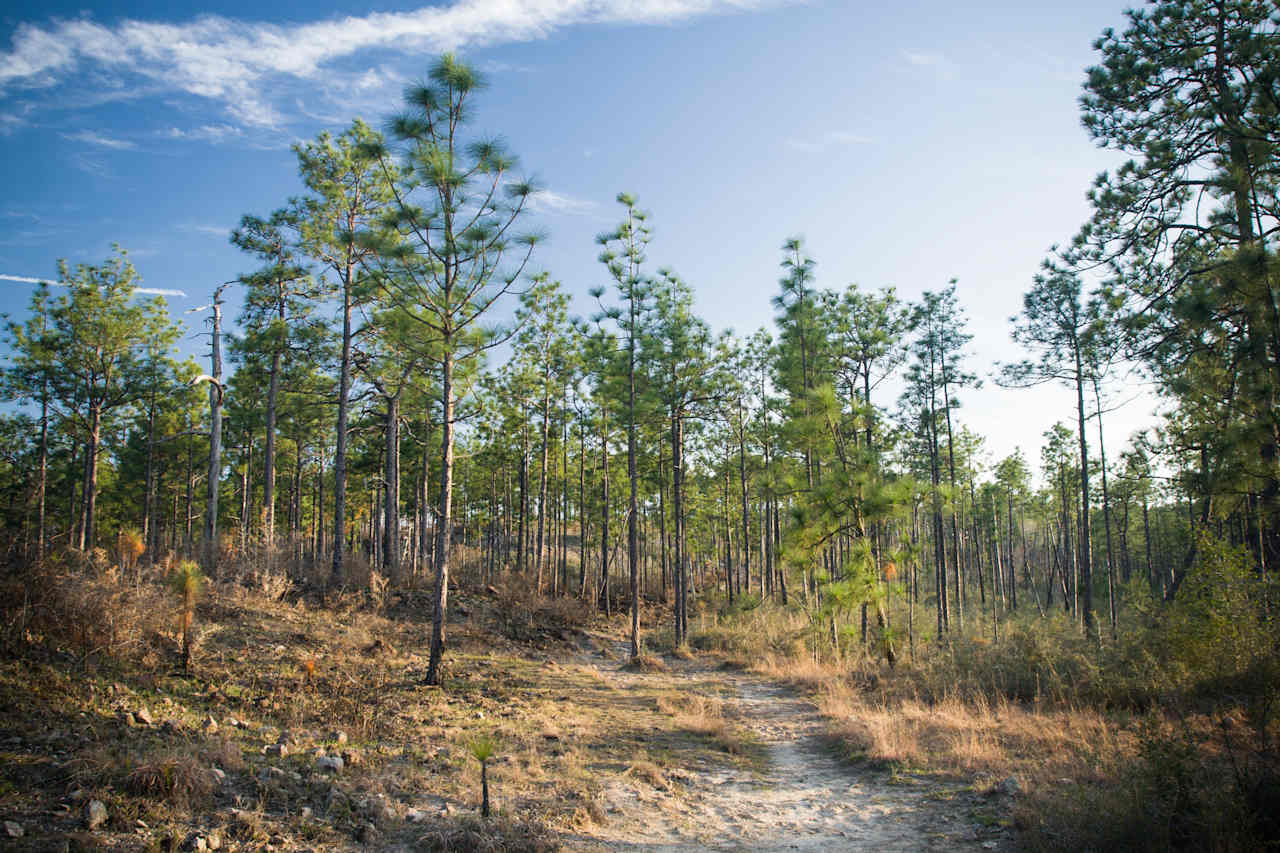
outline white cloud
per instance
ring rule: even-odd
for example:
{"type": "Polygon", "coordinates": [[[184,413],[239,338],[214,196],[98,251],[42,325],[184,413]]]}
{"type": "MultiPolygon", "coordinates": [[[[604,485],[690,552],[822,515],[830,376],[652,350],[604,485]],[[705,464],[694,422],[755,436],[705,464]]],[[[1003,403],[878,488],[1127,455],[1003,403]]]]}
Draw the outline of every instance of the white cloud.
{"type": "Polygon", "coordinates": [[[171,139],[207,141],[217,143],[231,138],[243,136],[243,132],[240,128],[227,124],[218,124],[214,125],[207,125],[185,130],[173,127],[161,132],[161,136],[171,139]]]}
{"type": "Polygon", "coordinates": [[[594,213],[598,207],[595,201],[581,199],[546,189],[542,189],[532,194],[529,198],[529,205],[530,209],[538,212],[577,215],[588,215],[594,213]]]}
{"type": "Polygon", "coordinates": [[[179,225],[179,230],[186,232],[210,235],[222,238],[228,238],[231,232],[230,228],[220,226],[203,224],[179,225]]]}
{"type": "MultiPolygon", "coordinates": [[[[52,286],[66,286],[61,282],[45,279],[5,274],[0,274],[0,280],[4,280],[23,283],[38,284],[42,283],[52,286]]],[[[187,295],[184,291],[171,289],[137,287],[134,292],[138,294],[173,296],[185,297],[187,295]]]]}
{"type": "Polygon", "coordinates": [[[273,78],[317,79],[322,69],[327,79],[340,72],[325,65],[373,48],[418,55],[462,48],[539,39],[566,26],[605,23],[665,24],[712,14],[744,11],[776,5],[787,0],[456,0],[452,4],[398,12],[383,12],[291,25],[279,25],[207,15],[180,24],[128,19],[108,27],[87,18],[53,21],[43,27],[25,22],[13,33],[11,50],[0,53],[0,92],[54,86],[90,69],[133,74],[182,92],[222,102],[227,113],[243,124],[277,128],[285,119],[268,99],[273,78]]]}
{"type": "Polygon", "coordinates": [[[911,65],[927,67],[932,66],[939,66],[945,63],[945,59],[941,54],[930,52],[914,50],[902,50],[901,53],[903,58],[911,65]]]}
{"type": "Polygon", "coordinates": [[[870,144],[874,142],[873,138],[864,135],[843,131],[830,131],[810,139],[801,139],[791,138],[787,140],[788,147],[801,152],[811,153],[823,151],[831,148],[870,144]]]}
{"type": "Polygon", "coordinates": [[[113,138],[88,130],[84,130],[75,133],[67,134],[62,134],[63,138],[114,150],[129,150],[136,149],[136,144],[131,141],[113,138]]]}

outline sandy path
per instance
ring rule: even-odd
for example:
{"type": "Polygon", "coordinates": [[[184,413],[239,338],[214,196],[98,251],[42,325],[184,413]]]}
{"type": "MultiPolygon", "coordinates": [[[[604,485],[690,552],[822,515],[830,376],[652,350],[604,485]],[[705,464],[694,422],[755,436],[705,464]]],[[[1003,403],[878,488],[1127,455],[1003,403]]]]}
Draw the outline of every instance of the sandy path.
{"type": "Polygon", "coordinates": [[[767,851],[851,851],[994,850],[1013,849],[1007,830],[978,822],[973,813],[993,814],[1002,805],[955,783],[945,783],[929,777],[893,776],[890,772],[843,762],[822,746],[822,723],[816,708],[788,688],[745,674],[690,666],[671,673],[648,674],[619,671],[616,663],[594,660],[603,677],[623,687],[656,678],[692,693],[725,696],[726,715],[752,731],[767,753],[765,766],[760,774],[727,767],[688,767],[672,774],[675,789],[663,791],[625,777],[605,787],[606,823],[587,836],[566,840],[570,850],[653,851],[732,850],[767,851]]]}

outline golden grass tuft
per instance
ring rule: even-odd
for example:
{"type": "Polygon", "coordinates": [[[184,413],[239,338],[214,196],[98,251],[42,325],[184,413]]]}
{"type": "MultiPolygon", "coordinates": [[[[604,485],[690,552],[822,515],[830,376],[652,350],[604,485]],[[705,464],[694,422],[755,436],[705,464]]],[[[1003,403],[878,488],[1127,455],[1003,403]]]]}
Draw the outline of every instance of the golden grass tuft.
{"type": "Polygon", "coordinates": [[[668,790],[670,785],[661,768],[652,762],[644,759],[637,759],[632,761],[623,775],[638,779],[659,790],[668,790]]]}
{"type": "Polygon", "coordinates": [[[189,753],[167,752],[141,763],[130,772],[125,783],[126,788],[133,793],[162,798],[177,806],[185,808],[203,803],[213,791],[214,780],[210,770],[202,766],[195,756],[189,753]]]}

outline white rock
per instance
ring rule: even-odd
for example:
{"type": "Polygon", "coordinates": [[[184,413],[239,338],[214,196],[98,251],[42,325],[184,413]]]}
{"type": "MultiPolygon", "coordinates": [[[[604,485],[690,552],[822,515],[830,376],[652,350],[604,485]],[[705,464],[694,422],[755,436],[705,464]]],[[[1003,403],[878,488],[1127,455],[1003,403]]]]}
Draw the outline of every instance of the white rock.
{"type": "Polygon", "coordinates": [[[13,821],[5,821],[4,824],[5,831],[7,836],[13,838],[19,838],[24,836],[24,830],[20,823],[13,821]]]}
{"type": "Polygon", "coordinates": [[[96,799],[90,801],[87,806],[85,812],[85,819],[87,827],[91,830],[96,829],[106,823],[108,819],[108,812],[104,803],[96,799]]]}

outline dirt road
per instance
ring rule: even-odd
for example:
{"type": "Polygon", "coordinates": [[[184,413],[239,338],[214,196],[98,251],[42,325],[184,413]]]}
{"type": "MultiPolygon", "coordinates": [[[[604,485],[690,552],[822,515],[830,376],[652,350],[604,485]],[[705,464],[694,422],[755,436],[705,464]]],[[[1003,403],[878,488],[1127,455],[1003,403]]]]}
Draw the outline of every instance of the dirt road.
{"type": "Polygon", "coordinates": [[[748,851],[968,851],[1013,849],[1008,830],[996,823],[1006,804],[1000,796],[982,796],[963,784],[848,763],[823,744],[821,719],[816,708],[789,689],[747,674],[679,662],[673,672],[622,672],[616,663],[596,656],[594,662],[603,677],[622,687],[675,682],[683,692],[723,697],[725,715],[749,733],[760,747],[762,761],[752,770],[702,765],[684,766],[676,755],[669,785],[656,786],[625,776],[605,788],[606,822],[589,834],[565,840],[570,850],[649,851],[737,850],[748,851]]]}

